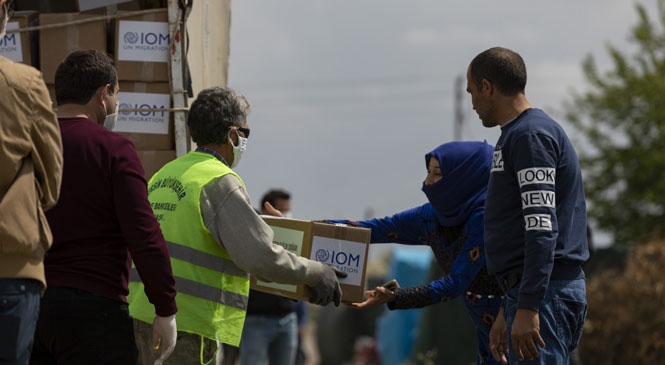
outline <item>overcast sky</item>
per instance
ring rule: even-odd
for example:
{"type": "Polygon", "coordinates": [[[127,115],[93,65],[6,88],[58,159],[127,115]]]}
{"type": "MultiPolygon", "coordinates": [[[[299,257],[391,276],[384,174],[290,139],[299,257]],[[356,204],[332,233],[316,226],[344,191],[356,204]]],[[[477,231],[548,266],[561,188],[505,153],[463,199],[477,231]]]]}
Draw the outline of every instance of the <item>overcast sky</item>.
{"type": "MultiPolygon", "coordinates": [[[[424,203],[426,198],[420,189],[426,173],[424,155],[442,143],[454,140],[454,101],[456,77],[465,77],[466,67],[477,53],[494,46],[508,47],[523,55],[528,71],[527,96],[533,106],[542,108],[561,121],[571,135],[575,132],[561,118],[562,101],[570,99],[570,91],[585,89],[580,65],[586,55],[593,54],[603,71],[610,67],[606,47],[609,43],[627,52],[632,49],[628,40],[630,30],[637,22],[636,3],[641,3],[653,13],[656,9],[656,0],[513,1],[369,0],[284,0],[280,1],[232,0],[229,85],[245,94],[253,105],[248,124],[252,130],[247,152],[236,170],[244,179],[255,207],[264,191],[272,187],[283,187],[291,192],[294,217],[304,219],[383,217],[424,203]]],[[[464,92],[462,140],[486,140],[493,145],[499,135],[499,128],[485,129],[472,109],[470,97],[464,92]]]]}

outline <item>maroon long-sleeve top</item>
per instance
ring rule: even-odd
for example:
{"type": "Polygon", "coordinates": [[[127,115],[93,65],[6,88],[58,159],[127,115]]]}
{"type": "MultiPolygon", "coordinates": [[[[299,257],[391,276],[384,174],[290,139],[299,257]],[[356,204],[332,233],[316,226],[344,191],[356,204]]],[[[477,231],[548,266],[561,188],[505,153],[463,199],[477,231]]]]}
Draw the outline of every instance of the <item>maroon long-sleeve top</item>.
{"type": "Polygon", "coordinates": [[[145,286],[146,295],[155,307],[157,315],[166,316],[173,314],[177,311],[175,300],[176,291],[168,251],[161,231],[147,198],[147,186],[142,166],[133,143],[120,134],[114,133],[86,118],[60,118],[60,124],[64,155],[64,167],[60,198],[56,206],[46,213],[54,238],[54,242],[45,259],[47,285],[51,287],[67,287],[81,289],[103,297],[125,302],[128,292],[128,282],[132,258],[145,286]]]}

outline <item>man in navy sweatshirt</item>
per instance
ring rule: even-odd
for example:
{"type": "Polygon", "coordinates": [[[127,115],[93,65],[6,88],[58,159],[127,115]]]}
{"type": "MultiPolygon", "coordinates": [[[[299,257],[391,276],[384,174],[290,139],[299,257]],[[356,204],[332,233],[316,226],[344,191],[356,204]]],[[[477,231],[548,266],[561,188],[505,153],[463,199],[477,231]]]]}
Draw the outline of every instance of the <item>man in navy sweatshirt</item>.
{"type": "Polygon", "coordinates": [[[496,276],[506,296],[490,334],[490,348],[495,358],[503,362],[526,364],[567,364],[580,339],[587,308],[584,274],[582,266],[588,259],[587,224],[585,200],[580,166],[576,152],[561,126],[541,110],[532,107],[524,94],[527,77],[525,64],[520,55],[506,48],[495,47],[478,54],[469,65],[467,73],[467,91],[471,94],[473,107],[485,127],[501,126],[501,135],[495,147],[485,208],[485,235],[487,271],[496,276]]]}

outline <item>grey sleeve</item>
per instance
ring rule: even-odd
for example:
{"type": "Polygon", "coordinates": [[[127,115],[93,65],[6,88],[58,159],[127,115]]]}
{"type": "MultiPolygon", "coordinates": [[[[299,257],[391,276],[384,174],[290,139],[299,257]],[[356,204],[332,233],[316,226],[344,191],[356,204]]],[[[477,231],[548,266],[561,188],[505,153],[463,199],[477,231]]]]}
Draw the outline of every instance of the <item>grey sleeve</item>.
{"type": "Polygon", "coordinates": [[[228,253],[236,265],[241,269],[261,280],[289,284],[299,284],[312,285],[321,280],[323,273],[323,268],[321,263],[297,256],[278,245],[273,244],[273,231],[256,212],[251,205],[249,197],[244,187],[238,178],[230,173],[220,178],[215,179],[203,187],[200,199],[202,217],[206,226],[214,238],[228,253]]]}

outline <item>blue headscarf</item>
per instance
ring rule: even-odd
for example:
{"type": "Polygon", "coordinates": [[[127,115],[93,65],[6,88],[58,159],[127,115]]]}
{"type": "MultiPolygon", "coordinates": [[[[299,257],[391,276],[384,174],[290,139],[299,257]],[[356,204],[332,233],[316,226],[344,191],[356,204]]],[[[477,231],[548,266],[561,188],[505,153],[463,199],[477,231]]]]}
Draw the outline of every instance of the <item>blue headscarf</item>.
{"type": "Polygon", "coordinates": [[[458,141],[442,144],[425,156],[427,168],[431,158],[436,158],[440,165],[442,177],[438,182],[429,186],[423,185],[422,189],[435,211],[441,226],[452,227],[465,223],[473,211],[483,208],[486,196],[494,147],[485,142],[458,141]]]}

